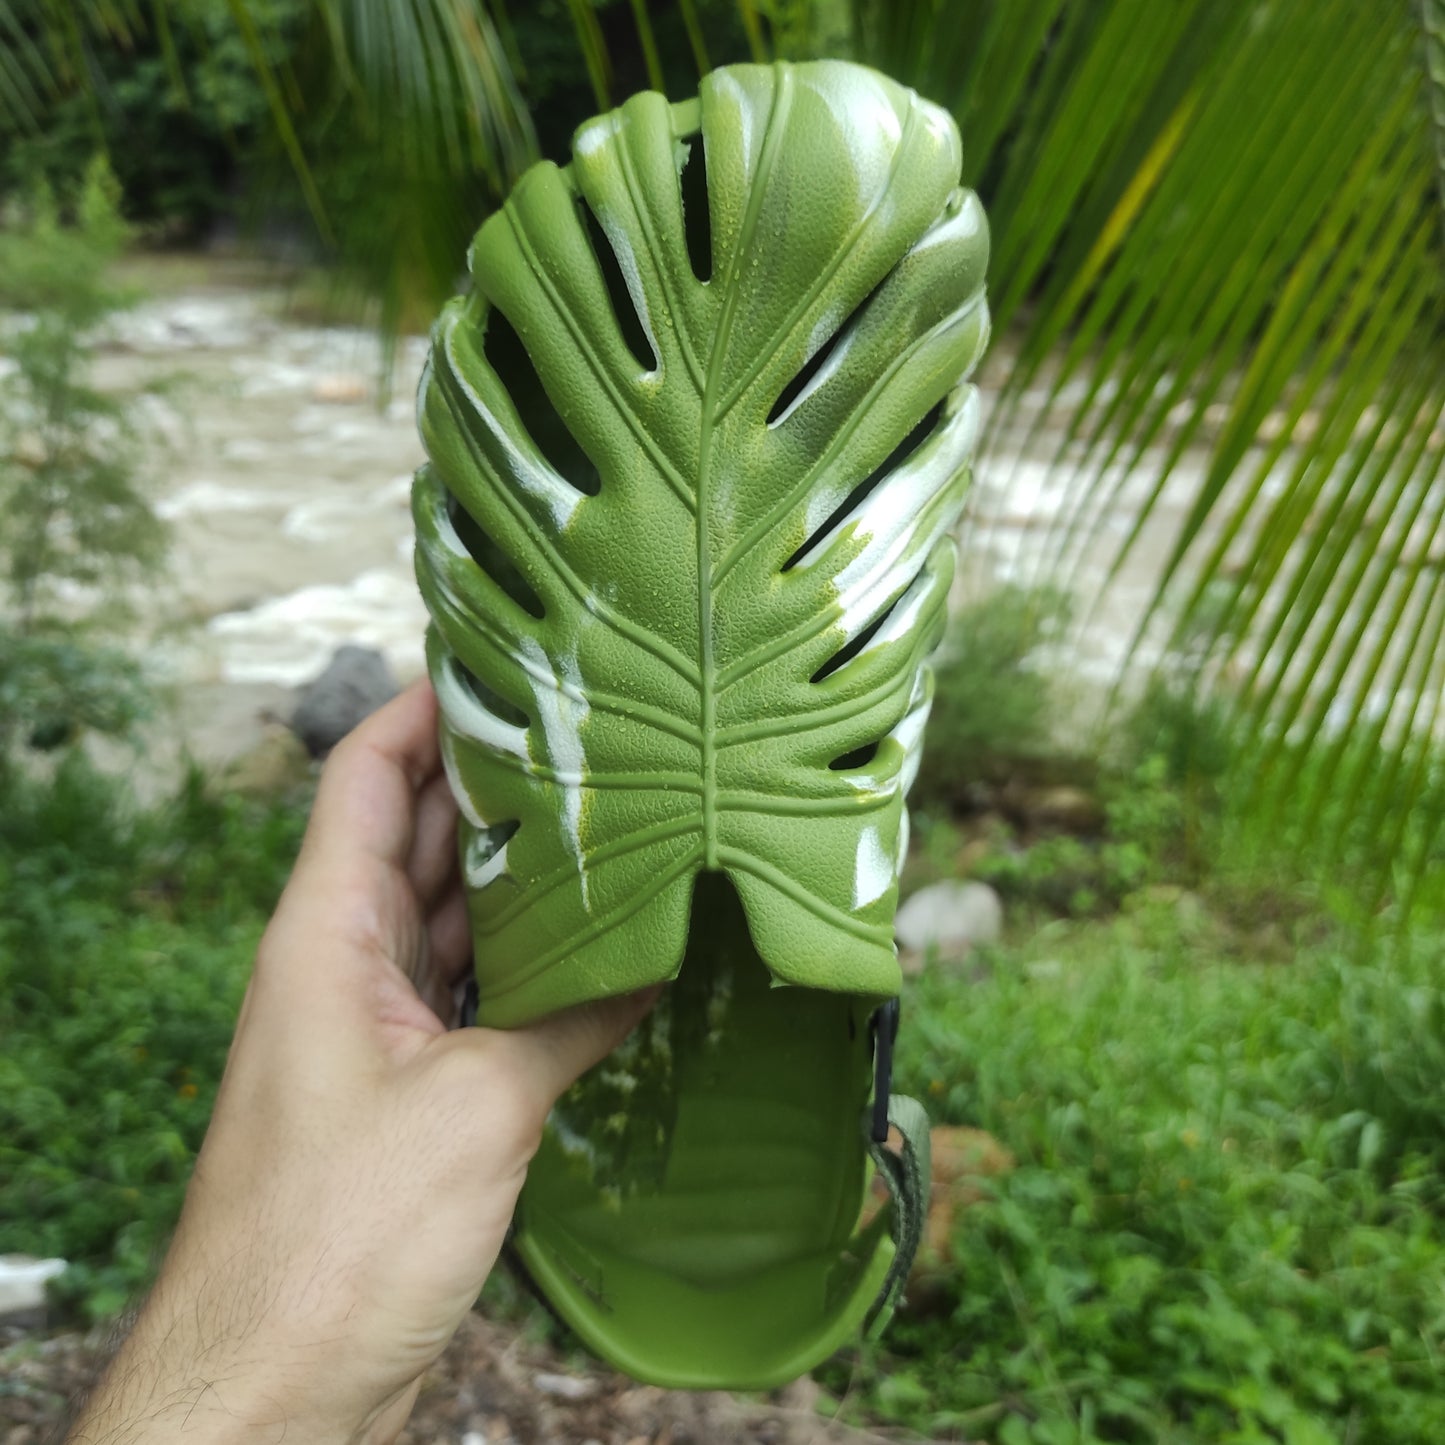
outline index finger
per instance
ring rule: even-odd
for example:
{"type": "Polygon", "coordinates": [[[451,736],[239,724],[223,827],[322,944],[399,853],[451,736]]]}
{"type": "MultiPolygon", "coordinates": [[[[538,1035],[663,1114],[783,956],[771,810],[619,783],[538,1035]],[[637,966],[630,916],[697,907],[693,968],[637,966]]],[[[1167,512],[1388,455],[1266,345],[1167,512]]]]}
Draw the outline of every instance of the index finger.
{"type": "Polygon", "coordinates": [[[344,739],[332,753],[323,770],[302,853],[303,860],[335,862],[362,855],[404,869],[413,841],[418,798],[422,790],[441,770],[436,698],[430,683],[423,678],[379,710],[344,739]]]}

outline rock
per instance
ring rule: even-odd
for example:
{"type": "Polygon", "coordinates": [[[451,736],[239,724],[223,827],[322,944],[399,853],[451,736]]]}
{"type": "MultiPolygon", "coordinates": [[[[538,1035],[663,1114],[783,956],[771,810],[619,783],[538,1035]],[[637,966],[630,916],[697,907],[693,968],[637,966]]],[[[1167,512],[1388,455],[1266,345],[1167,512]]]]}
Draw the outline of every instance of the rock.
{"type": "Polygon", "coordinates": [[[385,659],[376,650],[349,644],[338,648],[324,672],[304,687],[289,726],[315,758],[324,755],[365,718],[398,693],[399,687],[385,659]]]}
{"type": "Polygon", "coordinates": [[[555,1398],[573,1401],[589,1399],[597,1393],[598,1386],[596,1381],[591,1379],[540,1371],[533,1378],[533,1386],[540,1393],[555,1398]]]}
{"type": "Polygon", "coordinates": [[[994,838],[987,836],[974,836],[965,841],[954,855],[953,865],[956,872],[963,876],[967,876],[976,870],[979,864],[996,851],[996,844],[994,838]]]}
{"type": "Polygon", "coordinates": [[[897,912],[895,932],[900,949],[924,950],[931,946],[941,953],[956,956],[972,946],[997,942],[1002,935],[1003,909],[998,894],[987,884],[973,880],[939,882],[921,889],[906,900],[897,912]]]}
{"type": "Polygon", "coordinates": [[[312,396],[315,401],[334,404],[350,404],[360,402],[367,398],[369,389],[364,379],[353,374],[338,374],[324,376],[318,379],[312,389],[312,396]]]}
{"type": "Polygon", "coordinates": [[[776,1391],[776,1399],[782,1407],[804,1414],[811,1415],[816,1413],[822,1394],[822,1387],[811,1376],[805,1375],[776,1391]]]}
{"type": "Polygon", "coordinates": [[[1124,911],[1132,911],[1145,908],[1170,908],[1175,907],[1187,891],[1180,885],[1165,883],[1147,885],[1128,894],[1123,901],[1124,911]]]}
{"type": "Polygon", "coordinates": [[[274,723],[268,726],[260,742],[229,764],[221,775],[221,783],[227,790],[256,797],[277,797],[295,791],[309,781],[312,773],[312,757],[306,745],[296,733],[282,724],[274,723]]]}
{"type": "Polygon", "coordinates": [[[1031,981],[1044,983],[1057,981],[1064,975],[1064,963],[1057,959],[1040,959],[1023,964],[1023,975],[1031,981]]]}
{"type": "Polygon", "coordinates": [[[1023,811],[1035,826],[1076,834],[1087,834],[1099,831],[1105,820],[1103,807],[1096,798],[1081,788],[1068,785],[1059,785],[1031,791],[1024,800],[1023,811]]]}
{"type": "Polygon", "coordinates": [[[19,465],[33,471],[38,470],[49,460],[49,453],[44,440],[39,434],[31,431],[23,431],[16,437],[11,454],[12,460],[19,465]]]}
{"type": "Polygon", "coordinates": [[[936,1126],[931,1130],[932,1174],[929,1215],[924,1240],[925,1264],[945,1262],[951,1258],[951,1236],[956,1215],[960,1210],[988,1196],[987,1180],[1009,1174],[1017,1165],[1014,1155],[988,1132],[965,1126],[936,1126]]]}
{"type": "Polygon", "coordinates": [[[1152,911],[1173,913],[1179,925],[1186,930],[1197,931],[1205,927],[1209,921],[1208,909],[1197,893],[1178,885],[1160,883],[1146,886],[1127,895],[1122,902],[1123,911],[1131,913],[1152,911]]]}
{"type": "Polygon", "coordinates": [[[43,1321],[46,1305],[46,1283],[64,1273],[67,1267],[66,1260],[54,1258],[42,1260],[23,1254],[0,1255],[0,1321],[21,1317],[39,1322],[43,1321]]]}

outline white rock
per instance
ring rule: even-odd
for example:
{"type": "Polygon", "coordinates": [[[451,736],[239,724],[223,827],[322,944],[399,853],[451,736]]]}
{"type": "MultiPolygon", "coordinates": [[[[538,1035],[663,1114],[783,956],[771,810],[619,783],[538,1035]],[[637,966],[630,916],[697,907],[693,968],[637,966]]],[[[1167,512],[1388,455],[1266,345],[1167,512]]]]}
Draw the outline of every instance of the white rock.
{"type": "Polygon", "coordinates": [[[311,393],[314,399],[322,403],[343,404],[364,401],[370,392],[365,378],[352,374],[321,376],[313,385],[311,393]]]}
{"type": "Polygon", "coordinates": [[[62,1259],[39,1260],[27,1255],[9,1254],[0,1256],[0,1318],[44,1309],[46,1302],[45,1286],[48,1281],[61,1275],[67,1268],[67,1262],[62,1259]]]}
{"type": "Polygon", "coordinates": [[[533,1385],[539,1393],[556,1398],[575,1401],[587,1399],[597,1392],[597,1384],[595,1380],[547,1372],[540,1372],[534,1376],[533,1385]]]}
{"type": "Polygon", "coordinates": [[[1003,922],[1002,904],[997,893],[987,884],[975,881],[944,881],[923,887],[903,903],[896,916],[895,933],[900,948],[922,950],[934,946],[941,950],[954,952],[972,945],[995,943],[1001,937],[1003,922]]]}

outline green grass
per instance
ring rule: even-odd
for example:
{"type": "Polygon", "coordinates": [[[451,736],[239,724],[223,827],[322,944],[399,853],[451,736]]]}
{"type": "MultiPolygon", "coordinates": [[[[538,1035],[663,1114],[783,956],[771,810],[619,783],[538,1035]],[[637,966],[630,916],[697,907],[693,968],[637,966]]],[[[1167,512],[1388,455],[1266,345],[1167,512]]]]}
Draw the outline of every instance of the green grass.
{"type": "Polygon", "coordinates": [[[256,943],[294,857],[306,809],[301,802],[260,805],[211,797],[193,777],[170,805],[150,812],[134,811],[114,785],[72,759],[51,786],[8,778],[0,834],[0,1178],[0,1248],[72,1260],[59,1292],[76,1311],[95,1321],[113,1316],[145,1284],[178,1212],[191,1163],[205,1128],[256,943]]]}
{"type": "MultiPolygon", "coordinates": [[[[1210,1441],[1224,1445],[1435,1442],[1445,1438],[1445,993],[1439,966],[1445,926],[1423,909],[1410,932],[1363,933],[1331,916],[1327,893],[1289,867],[1230,852],[1205,814],[1198,837],[1157,756],[1104,786],[1105,828],[1099,839],[1042,838],[994,871],[1009,897],[1010,941],[954,973],[928,971],[906,996],[898,1086],[925,1099],[937,1121],[988,1129],[1018,1160],[956,1223],[952,1253],[923,1309],[899,1316],[884,1342],[824,1372],[845,1413],[943,1438],[1017,1445],[1210,1441]],[[1259,963],[1261,929],[1273,939],[1271,963],[1259,963]]],[[[73,760],[46,786],[9,780],[0,843],[0,1246],[72,1259],[62,1290],[78,1313],[104,1320],[143,1286],[174,1220],[209,1111],[253,951],[298,845],[306,800],[260,804],[213,797],[193,778],[168,806],[143,813],[73,760]]],[[[959,841],[941,820],[919,834],[946,866],[959,841]]],[[[519,1319],[523,1308],[503,1280],[488,1290],[494,1308],[519,1319]]]]}
{"type": "Polygon", "coordinates": [[[829,1379],[855,1407],[942,1437],[1049,1445],[1143,1441],[1424,1442],[1445,1439],[1445,1230],[1445,997],[1437,966],[1442,936],[1418,937],[1409,955],[1387,963],[1322,947],[1279,966],[1219,962],[1183,945],[1173,908],[1159,907],[1100,924],[1051,924],[1024,947],[997,952],[982,982],[927,975],[905,1002],[900,1085],[929,1100],[936,1119],[986,1128],[1016,1155],[1019,1167],[959,1220],[941,1306],[926,1318],[901,1317],[880,1352],[829,1379]]]}

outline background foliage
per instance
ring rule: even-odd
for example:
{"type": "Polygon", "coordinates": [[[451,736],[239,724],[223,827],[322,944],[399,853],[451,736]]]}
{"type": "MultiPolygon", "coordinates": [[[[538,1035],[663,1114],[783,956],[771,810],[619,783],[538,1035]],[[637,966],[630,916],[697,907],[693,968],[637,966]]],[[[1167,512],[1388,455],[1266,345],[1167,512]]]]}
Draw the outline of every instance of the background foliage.
{"type": "MultiPolygon", "coordinates": [[[[748,57],[851,54],[889,70],[952,108],[995,232],[992,290],[1000,330],[981,494],[964,534],[966,570],[1017,526],[1016,458],[1032,466],[1039,538],[1021,587],[961,614],[941,669],[910,876],[987,876],[1010,906],[1010,938],[954,976],[930,972],[909,997],[903,1075],[945,1121],[988,1129],[1018,1160],[959,1221],[929,1305],[830,1377],[841,1406],[939,1434],[1003,1442],[1432,1440],[1442,1437],[1444,1014],[1438,964],[1445,910],[1445,772],[1438,743],[1445,666],[1445,5],[1441,0],[537,0],[0,0],[0,298],[15,369],[3,377],[0,552],[18,589],[30,554],[17,497],[65,514],[92,481],[142,524],[119,413],[84,386],[86,338],[113,303],[103,264],[123,241],[102,169],[72,194],[98,149],[121,180],[128,220],[154,239],[195,238],[239,222],[351,279],[389,329],[424,320],[454,285],[471,231],[535,154],[563,156],[574,123],[647,82],[681,98],[709,66],[748,57]],[[1073,634],[1106,598],[1056,599],[1098,558],[1109,576],[1146,563],[1158,585],[1129,652],[1136,671],[1104,736],[1072,731],[1054,709],[1073,634]],[[1094,811],[1068,828],[1044,822],[1031,799],[1060,786],[1088,796],[1094,811]],[[50,401],[66,431],[57,445],[32,443],[50,401]],[[1349,926],[1382,919],[1398,927],[1390,946],[1349,926]],[[1183,526],[1157,526],[1182,493],[1183,526]]],[[[76,1260],[64,1289],[96,1319],[141,1284],[181,1198],[255,941],[294,850],[304,799],[267,807],[212,794],[193,779],[171,804],[145,812],[70,759],[48,784],[9,773],[0,836],[0,1243],[76,1260]]],[[[125,724],[125,661],[100,655],[51,592],[45,622],[0,633],[0,717],[125,724]]],[[[41,589],[76,567],[153,565],[90,541],[47,553],[41,589]]]]}
{"type": "Polygon", "coordinates": [[[93,334],[128,299],[110,280],[109,270],[130,236],[118,212],[116,183],[103,158],[95,158],[72,191],[59,194],[42,177],[19,204],[20,218],[0,234],[0,342],[9,363],[0,376],[0,736],[0,784],[6,783],[15,743],[53,749],[84,728],[122,734],[146,708],[137,666],[124,653],[96,636],[125,619],[115,600],[117,584],[154,574],[165,553],[165,530],[149,506],[140,472],[140,440],[128,398],[97,389],[86,375],[93,334]]]}
{"type": "Polygon", "coordinates": [[[139,811],[114,780],[96,772],[75,755],[46,783],[11,778],[0,824],[0,1041],[0,1247],[73,1260],[60,1288],[91,1319],[109,1319],[145,1284],[175,1219],[214,1096],[256,943],[295,855],[306,810],[292,798],[261,804],[211,796],[196,774],[166,806],[139,811]]]}
{"type": "MultiPolygon", "coordinates": [[[[671,0],[547,0],[521,7],[490,0],[162,0],[0,1],[0,29],[16,38],[0,74],[0,127],[42,137],[11,145],[11,174],[98,137],[109,143],[140,217],[213,216],[238,172],[277,224],[339,259],[392,326],[428,317],[456,282],[467,238],[511,177],[539,152],[561,156],[573,125],[645,82],[686,95],[709,65],[747,57],[853,54],[917,86],[955,111],[965,142],[965,178],[983,194],[994,232],[992,296],[1005,356],[983,467],[1024,455],[1044,466],[1035,580],[1067,585],[1083,557],[1150,567],[1158,579],[1154,605],[1138,620],[1133,659],[1144,668],[1186,635],[1200,649],[1199,681],[1226,687],[1253,742],[1245,786],[1267,798],[1287,845],[1342,865],[1324,810],[1343,794],[1395,839],[1390,868],[1361,881],[1374,903],[1411,906],[1445,820],[1429,780],[1445,670],[1445,73],[1440,0],[1107,0],[671,0]],[[1385,816],[1397,769],[1416,781],[1409,823],[1385,816]],[[1289,748],[1317,740],[1324,763],[1303,781],[1289,748]],[[1184,523],[1163,536],[1151,523],[1185,489],[1184,523]],[[137,145],[163,128],[175,144],[137,145]]],[[[988,547],[1002,517],[980,503],[965,538],[988,547]]]]}

